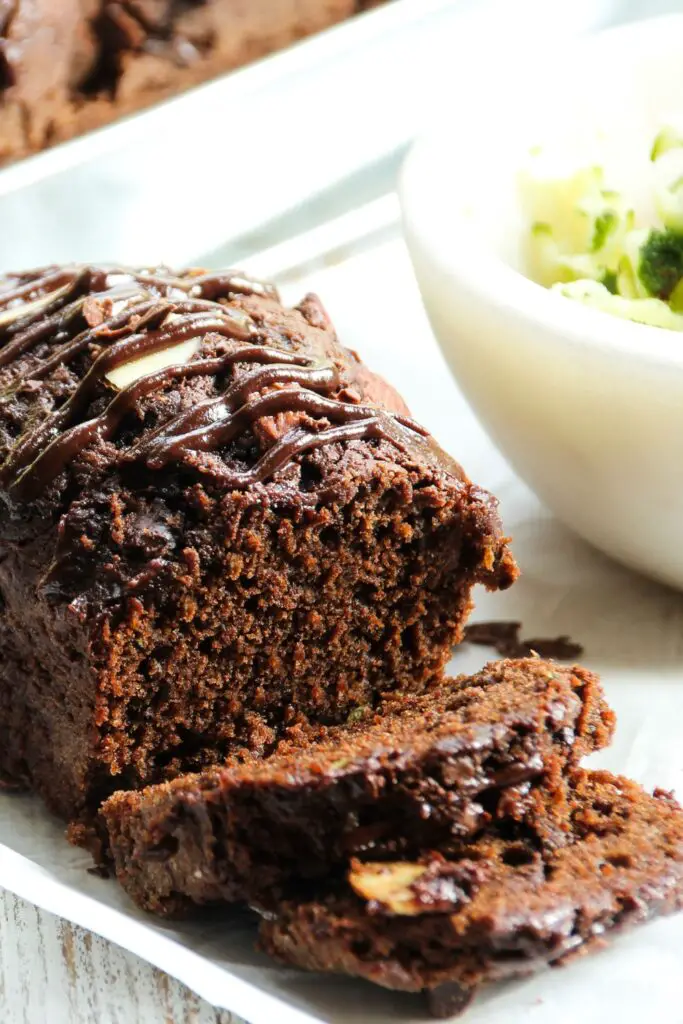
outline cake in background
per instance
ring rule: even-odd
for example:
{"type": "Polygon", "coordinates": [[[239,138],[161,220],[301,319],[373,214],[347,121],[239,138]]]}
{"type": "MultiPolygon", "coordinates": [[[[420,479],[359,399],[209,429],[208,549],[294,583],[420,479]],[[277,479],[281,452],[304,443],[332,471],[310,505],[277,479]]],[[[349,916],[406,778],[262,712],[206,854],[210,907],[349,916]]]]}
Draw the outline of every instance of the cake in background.
{"type": "Polygon", "coordinates": [[[0,3],[0,165],[29,155],[138,110],[289,45],[387,0],[118,0],[116,0],[17,0],[13,3],[0,3]]]}

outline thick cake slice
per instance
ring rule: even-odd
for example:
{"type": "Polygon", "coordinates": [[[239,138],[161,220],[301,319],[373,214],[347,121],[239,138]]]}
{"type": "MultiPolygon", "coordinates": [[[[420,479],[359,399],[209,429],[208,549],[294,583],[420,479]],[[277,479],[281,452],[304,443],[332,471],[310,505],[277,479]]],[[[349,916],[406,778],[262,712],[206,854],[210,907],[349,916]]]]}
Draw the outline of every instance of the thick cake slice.
{"type": "Polygon", "coordinates": [[[567,770],[585,754],[609,743],[614,722],[596,678],[584,669],[570,669],[536,659],[492,663],[474,677],[447,680],[425,696],[387,700],[377,716],[328,730],[324,737],[301,750],[292,745],[264,761],[211,770],[137,793],[117,793],[102,808],[119,881],[139,904],[158,913],[178,912],[190,904],[222,899],[270,905],[298,883],[341,871],[351,857],[413,856],[426,849],[448,849],[472,837],[493,821],[503,821],[532,835],[536,827],[545,843],[563,842],[567,821],[564,780],[567,770]]]}
{"type": "Polygon", "coordinates": [[[289,902],[261,926],[261,947],[281,961],[308,969],[354,975],[392,989],[427,992],[434,1015],[447,1016],[464,1008],[480,984],[529,973],[543,966],[563,964],[571,957],[601,947],[616,931],[683,907],[683,812],[670,795],[659,792],[652,797],[631,781],[604,773],[579,773],[573,798],[571,844],[543,852],[533,843],[486,836],[449,859],[428,853],[420,860],[353,864],[345,889],[338,888],[309,902],[289,902]]]}
{"type": "Polygon", "coordinates": [[[90,815],[113,790],[138,787],[224,760],[237,747],[267,753],[284,731],[295,724],[344,722],[356,707],[373,707],[385,689],[420,692],[438,676],[469,612],[471,586],[507,587],[517,575],[491,497],[472,484],[458,465],[411,419],[399,396],[339,343],[320,302],[309,296],[296,310],[283,308],[274,290],[235,273],[144,271],[76,266],[9,275],[0,287],[0,776],[39,791],[57,812],[72,819],[90,815]]]}

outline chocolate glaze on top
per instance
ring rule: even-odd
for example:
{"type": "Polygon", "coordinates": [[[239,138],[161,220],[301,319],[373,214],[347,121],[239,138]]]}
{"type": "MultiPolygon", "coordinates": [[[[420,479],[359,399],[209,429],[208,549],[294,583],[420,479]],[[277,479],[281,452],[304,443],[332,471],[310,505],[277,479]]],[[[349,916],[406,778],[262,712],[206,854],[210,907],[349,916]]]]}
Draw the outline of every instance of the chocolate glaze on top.
{"type": "Polygon", "coordinates": [[[189,377],[223,374],[236,364],[257,363],[216,397],[203,401],[143,436],[133,447],[118,454],[121,462],[142,461],[153,470],[178,460],[193,464],[226,488],[243,488],[267,480],[301,453],[335,442],[366,438],[386,439],[399,449],[440,463],[449,473],[463,473],[412,420],[377,407],[342,400],[343,383],[336,365],[264,345],[257,327],[247,314],[213,299],[253,294],[276,299],[276,290],[237,273],[191,271],[180,278],[161,269],[140,271],[76,266],[15,275],[0,293],[0,369],[11,365],[41,343],[50,342],[54,350],[30,369],[26,377],[18,375],[0,397],[0,402],[28,380],[41,379],[94,345],[102,349],[68,400],[37,426],[22,434],[0,467],[0,482],[20,501],[33,500],[88,444],[112,438],[123,419],[141,399],[189,377]],[[109,372],[133,360],[206,335],[219,335],[235,344],[225,355],[202,357],[201,349],[192,359],[142,376],[115,394],[102,412],[87,421],[81,418],[109,372]],[[202,453],[214,452],[242,435],[262,417],[293,412],[306,414],[308,426],[297,425],[278,439],[249,470],[231,470],[219,460],[202,460],[202,453]]]}

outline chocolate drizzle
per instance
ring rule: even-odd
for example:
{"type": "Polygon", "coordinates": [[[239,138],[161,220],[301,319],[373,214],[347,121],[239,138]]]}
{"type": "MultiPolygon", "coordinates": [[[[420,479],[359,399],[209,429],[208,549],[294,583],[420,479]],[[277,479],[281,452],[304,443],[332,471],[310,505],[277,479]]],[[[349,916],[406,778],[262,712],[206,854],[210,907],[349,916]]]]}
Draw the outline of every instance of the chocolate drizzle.
{"type": "Polygon", "coordinates": [[[7,400],[28,380],[41,380],[61,365],[68,365],[81,353],[96,346],[94,361],[66,402],[18,439],[0,468],[0,482],[21,502],[37,497],[82,450],[98,441],[112,441],[125,416],[134,411],[143,398],[191,377],[226,375],[236,364],[258,364],[231,382],[221,394],[199,403],[143,435],[134,446],[119,453],[121,463],[141,462],[154,471],[179,460],[209,475],[224,487],[243,488],[266,481],[300,454],[334,442],[370,438],[385,439],[404,452],[418,445],[420,455],[435,451],[423,430],[406,417],[342,398],[344,383],[336,366],[263,344],[263,333],[245,313],[215,300],[250,294],[276,298],[275,290],[238,274],[190,272],[181,278],[164,272],[74,267],[16,276],[16,285],[0,293],[0,368],[8,367],[40,344],[50,343],[52,350],[25,374],[13,378],[0,400],[7,400]],[[200,350],[189,360],[142,375],[115,394],[100,414],[88,419],[81,419],[113,369],[189,341],[219,336],[232,344],[229,351],[214,356],[200,350]],[[284,413],[304,414],[306,425],[298,424],[281,436],[248,470],[232,470],[220,459],[206,457],[244,435],[260,419],[284,413]]]}

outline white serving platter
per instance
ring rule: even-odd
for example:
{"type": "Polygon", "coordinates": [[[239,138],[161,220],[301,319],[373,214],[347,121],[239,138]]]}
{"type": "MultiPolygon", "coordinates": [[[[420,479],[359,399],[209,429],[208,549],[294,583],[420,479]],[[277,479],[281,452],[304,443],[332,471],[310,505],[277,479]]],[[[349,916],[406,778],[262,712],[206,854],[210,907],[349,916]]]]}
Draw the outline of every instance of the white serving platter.
{"type": "MultiPolygon", "coordinates": [[[[585,663],[602,674],[609,699],[620,717],[616,743],[595,762],[631,776],[651,787],[659,785],[683,792],[683,597],[632,575],[607,561],[555,522],[515,477],[481,430],[450,377],[425,318],[402,241],[392,232],[388,206],[364,250],[342,260],[320,251],[300,274],[282,264],[286,298],[293,300],[312,287],[322,293],[345,342],[363,352],[369,363],[396,382],[416,414],[463,463],[473,477],[501,497],[503,516],[525,575],[506,595],[477,594],[477,617],[521,619],[528,635],[551,636],[566,632],[585,645],[585,663]]],[[[89,858],[65,842],[61,824],[50,819],[38,802],[27,796],[1,794],[0,799],[0,885],[44,909],[86,927],[142,957],[181,981],[217,1007],[228,1009],[253,1024],[390,1024],[429,1024],[421,999],[387,993],[363,983],[278,969],[253,951],[254,927],[246,918],[224,910],[205,920],[180,924],[160,923],[136,910],[112,882],[88,874],[89,858]]],[[[470,1024],[603,1024],[606,1017],[624,1024],[640,1024],[643,1020],[683,1024],[683,920],[682,916],[655,923],[620,939],[610,950],[569,967],[489,991],[480,997],[465,1019],[470,1024]]],[[[484,663],[486,651],[463,647],[452,660],[453,671],[471,671],[484,663]]],[[[309,249],[291,244],[288,251],[295,263],[309,249]]],[[[258,268],[274,271],[276,250],[258,268]]],[[[344,237],[343,225],[337,224],[337,239],[344,237]]]]}

